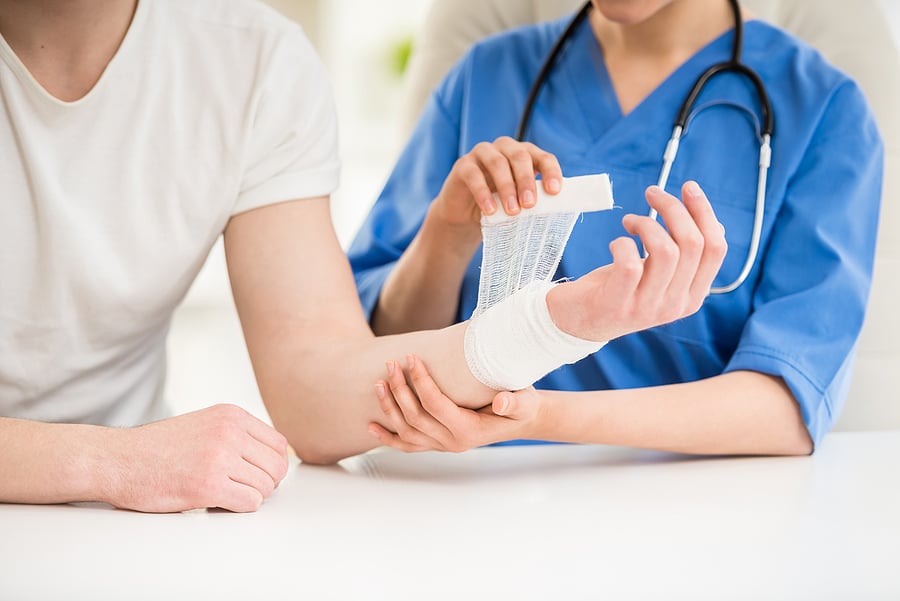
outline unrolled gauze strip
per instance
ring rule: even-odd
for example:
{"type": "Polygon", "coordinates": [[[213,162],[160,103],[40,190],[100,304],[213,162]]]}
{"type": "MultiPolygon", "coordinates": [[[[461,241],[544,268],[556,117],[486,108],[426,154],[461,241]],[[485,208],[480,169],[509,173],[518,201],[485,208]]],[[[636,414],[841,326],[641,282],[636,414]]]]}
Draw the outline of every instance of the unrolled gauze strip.
{"type": "Polygon", "coordinates": [[[546,304],[546,294],[553,286],[550,282],[557,268],[566,244],[579,215],[584,212],[612,209],[613,203],[611,186],[606,173],[565,179],[558,195],[546,195],[538,181],[538,201],[535,207],[523,210],[513,217],[502,213],[482,217],[483,250],[478,303],[466,333],[465,353],[469,369],[478,380],[492,388],[514,390],[527,386],[562,364],[574,362],[602,347],[604,342],[584,340],[559,330],[550,317],[546,304]]]}

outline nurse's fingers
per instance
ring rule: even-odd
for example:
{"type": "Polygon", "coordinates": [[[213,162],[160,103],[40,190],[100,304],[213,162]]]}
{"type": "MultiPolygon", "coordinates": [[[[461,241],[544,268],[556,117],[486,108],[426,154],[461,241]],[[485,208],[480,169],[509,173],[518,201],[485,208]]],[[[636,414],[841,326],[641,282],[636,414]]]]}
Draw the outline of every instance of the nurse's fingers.
{"type": "Polygon", "coordinates": [[[531,208],[537,203],[535,174],[541,174],[543,189],[550,195],[556,194],[560,191],[562,184],[562,171],[556,156],[529,142],[522,142],[509,137],[500,137],[494,143],[503,153],[509,157],[517,184],[521,208],[531,208]]]}
{"type": "Polygon", "coordinates": [[[383,446],[387,446],[407,453],[414,453],[432,450],[436,450],[435,448],[412,444],[404,441],[397,435],[388,431],[377,423],[370,423],[368,427],[368,432],[380,442],[383,446]]]}
{"type": "Polygon", "coordinates": [[[495,145],[508,160],[515,182],[518,205],[523,208],[532,208],[536,202],[535,155],[536,147],[527,143],[523,143],[508,137],[503,137],[495,140],[495,145]]]}
{"type": "Polygon", "coordinates": [[[464,155],[457,163],[454,167],[457,175],[466,187],[482,213],[490,215],[496,212],[497,208],[494,201],[491,185],[476,158],[470,155],[464,155]]]}
{"type": "Polygon", "coordinates": [[[651,186],[647,191],[647,199],[652,208],[656,210],[678,249],[678,258],[676,267],[666,291],[667,303],[674,308],[678,307],[683,312],[693,313],[699,307],[695,306],[698,299],[691,297],[690,292],[704,248],[705,240],[692,215],[680,200],[655,186],[651,186]]]}
{"type": "MultiPolygon", "coordinates": [[[[395,361],[389,361],[386,365],[388,372],[388,385],[390,390],[384,393],[389,394],[400,409],[407,424],[430,439],[446,444],[452,440],[452,435],[447,428],[424,408],[417,395],[408,385],[401,366],[395,361]]],[[[418,440],[408,439],[412,442],[419,442],[418,440]]],[[[397,432],[402,436],[403,432],[397,432]]]]}
{"type": "Polygon", "coordinates": [[[637,289],[637,302],[648,311],[652,311],[663,302],[665,293],[677,267],[679,255],[679,249],[669,234],[657,221],[647,216],[632,214],[624,216],[622,222],[624,227],[629,234],[639,237],[648,255],[644,261],[643,275],[637,289]]]}
{"type": "MultiPolygon", "coordinates": [[[[380,380],[375,386],[376,394],[382,411],[386,418],[389,425],[397,433],[389,432],[389,438],[401,440],[406,445],[411,445],[421,448],[440,448],[440,444],[423,433],[417,430],[408,424],[387,383],[380,380]]],[[[368,429],[373,436],[377,437],[385,444],[389,444],[382,440],[385,434],[371,424],[368,429]]],[[[380,427],[380,430],[388,431],[384,428],[380,427]]],[[[396,448],[400,448],[390,444],[396,448]]]]}
{"type": "Polygon", "coordinates": [[[490,178],[494,185],[494,190],[499,197],[501,205],[508,215],[517,215],[520,209],[516,184],[509,158],[494,144],[483,142],[476,145],[471,153],[478,163],[483,172],[482,177],[490,178]]]}
{"type": "Polygon", "coordinates": [[[625,307],[630,303],[643,274],[644,264],[634,240],[623,236],[612,241],[609,246],[613,261],[613,268],[609,276],[608,290],[610,295],[615,298],[618,306],[625,307]]]}
{"type": "Polygon", "coordinates": [[[684,184],[682,191],[684,202],[704,240],[704,247],[690,289],[690,294],[694,297],[704,298],[708,295],[714,279],[720,268],[727,251],[727,244],[723,227],[716,217],[710,203],[700,187],[695,182],[689,181],[684,184]]]}
{"type": "Polygon", "coordinates": [[[407,371],[409,375],[410,384],[423,408],[439,422],[448,433],[449,437],[441,440],[448,443],[455,439],[453,432],[454,427],[459,425],[459,417],[461,412],[468,411],[462,409],[444,394],[433,379],[423,361],[411,353],[407,358],[407,371]]]}

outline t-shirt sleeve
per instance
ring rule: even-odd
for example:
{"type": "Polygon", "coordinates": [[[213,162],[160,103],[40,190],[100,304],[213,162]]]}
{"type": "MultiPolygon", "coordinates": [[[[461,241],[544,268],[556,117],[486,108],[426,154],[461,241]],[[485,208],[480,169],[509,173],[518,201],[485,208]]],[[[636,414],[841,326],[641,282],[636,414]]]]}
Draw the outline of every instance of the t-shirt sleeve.
{"type": "Polygon", "coordinates": [[[239,191],[232,214],[284,201],[330,195],[338,185],[340,166],[338,155],[336,114],[331,87],[326,71],[311,45],[299,27],[292,27],[273,35],[271,47],[260,55],[259,89],[248,123],[248,134],[239,191]]]}
{"type": "Polygon", "coordinates": [[[459,115],[461,108],[463,63],[450,72],[442,84],[428,101],[413,133],[383,189],[348,250],[348,254],[361,302],[368,318],[372,315],[385,280],[422,225],[430,203],[436,197],[460,152],[459,115]]]}
{"type": "Polygon", "coordinates": [[[782,377],[796,398],[813,442],[817,444],[832,427],[843,406],[850,382],[855,346],[863,321],[872,276],[883,169],[883,146],[872,115],[862,94],[853,82],[847,81],[834,91],[791,183],[782,207],[777,216],[770,241],[761,258],[764,275],[753,295],[753,313],[743,329],[740,344],[724,371],[751,370],[782,377]]]}

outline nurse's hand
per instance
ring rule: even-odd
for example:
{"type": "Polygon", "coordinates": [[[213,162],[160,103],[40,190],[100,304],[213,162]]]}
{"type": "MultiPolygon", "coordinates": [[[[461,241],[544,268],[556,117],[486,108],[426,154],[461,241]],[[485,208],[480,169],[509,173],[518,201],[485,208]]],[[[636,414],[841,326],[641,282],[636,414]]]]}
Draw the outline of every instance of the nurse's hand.
{"type": "Polygon", "coordinates": [[[718,221],[706,196],[695,182],[687,182],[682,189],[683,202],[653,185],[645,193],[650,206],[657,210],[666,227],[644,215],[628,214],[623,219],[623,225],[630,234],[639,237],[648,253],[647,259],[642,258],[633,239],[626,237],[617,238],[610,245],[614,263],[595,270],[575,281],[558,285],[548,293],[547,302],[553,320],[560,329],[581,338],[603,341],[677,320],[697,311],[708,295],[714,278],[719,270],[727,250],[723,226],[718,221]]]}
{"type": "Polygon", "coordinates": [[[492,143],[484,142],[478,144],[468,153],[456,161],[431,209],[432,214],[446,225],[454,226],[479,224],[482,213],[490,215],[502,210],[511,216],[519,213],[522,208],[530,208],[536,204],[536,174],[542,175],[541,184],[549,195],[560,192],[562,181],[562,172],[556,157],[528,142],[521,142],[509,137],[500,137],[492,143]],[[496,191],[503,206],[498,207],[493,196],[496,191]]]}
{"type": "Polygon", "coordinates": [[[114,441],[110,462],[115,468],[102,499],[117,507],[146,512],[175,512],[201,508],[218,507],[237,512],[255,512],[288,472],[287,441],[280,433],[237,406],[223,404],[137,427],[113,431],[114,441]]]}
{"type": "Polygon", "coordinates": [[[423,363],[417,356],[411,355],[407,357],[408,384],[402,368],[396,360],[387,363],[387,380],[376,383],[376,392],[387,428],[377,423],[369,423],[368,432],[382,444],[405,452],[436,451],[459,452],[497,442],[522,438],[534,438],[536,425],[542,422],[542,407],[540,393],[531,388],[516,392],[500,392],[494,398],[492,404],[477,411],[460,407],[441,392],[423,363]]]}

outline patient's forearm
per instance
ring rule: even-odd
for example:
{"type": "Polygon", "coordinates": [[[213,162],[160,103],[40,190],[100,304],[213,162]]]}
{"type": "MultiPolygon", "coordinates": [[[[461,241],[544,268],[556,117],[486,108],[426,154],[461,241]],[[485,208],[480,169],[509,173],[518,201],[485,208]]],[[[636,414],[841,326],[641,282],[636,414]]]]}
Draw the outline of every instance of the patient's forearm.
{"type": "Polygon", "coordinates": [[[346,457],[364,452],[380,444],[366,432],[368,423],[384,421],[374,390],[375,381],[386,378],[385,361],[392,359],[404,362],[407,353],[414,353],[427,361],[443,390],[460,405],[475,408],[489,404],[496,392],[479,383],[468,370],[463,350],[463,340],[466,324],[458,324],[448,328],[378,338],[338,332],[328,339],[310,340],[309,329],[292,335],[286,331],[258,346],[253,354],[260,389],[275,426],[286,436],[301,459],[314,463],[331,463],[346,457]],[[283,359],[290,357],[289,368],[283,359]]]}
{"type": "Polygon", "coordinates": [[[618,445],[697,454],[752,454],[797,455],[811,452],[812,444],[795,400],[782,379],[755,372],[738,371],[695,382],[647,388],[586,392],[541,391],[547,401],[548,417],[534,437],[561,441],[618,445]]]}
{"type": "Polygon", "coordinates": [[[0,418],[0,502],[39,503],[57,503],[77,501],[105,500],[103,490],[104,470],[109,464],[105,460],[106,449],[103,442],[110,429],[95,426],[64,424],[51,424],[11,418],[0,418]]]}

